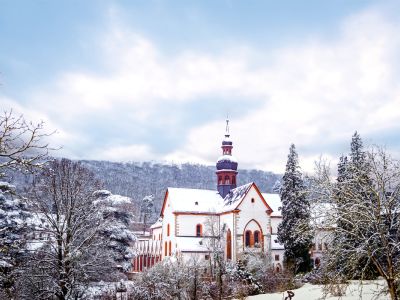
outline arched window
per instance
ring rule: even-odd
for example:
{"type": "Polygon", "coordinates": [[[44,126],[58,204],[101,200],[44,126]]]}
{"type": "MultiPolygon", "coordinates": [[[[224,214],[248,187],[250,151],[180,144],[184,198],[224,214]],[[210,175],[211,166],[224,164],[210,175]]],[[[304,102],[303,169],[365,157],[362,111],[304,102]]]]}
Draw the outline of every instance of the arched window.
{"type": "Polygon", "coordinates": [[[171,235],[170,234],[170,224],[167,224],[167,236],[171,235]]]}
{"type": "Polygon", "coordinates": [[[168,252],[167,251],[167,243],[166,240],[164,245],[165,247],[164,252],[164,256],[167,256],[168,252]]]}
{"type": "Polygon", "coordinates": [[[228,175],[226,175],[225,178],[225,184],[230,184],[230,180],[228,175]]]}
{"type": "Polygon", "coordinates": [[[226,239],[226,256],[228,260],[232,259],[232,240],[231,233],[230,229],[228,229],[226,239]]]}
{"type": "Polygon", "coordinates": [[[315,267],[318,268],[319,267],[321,262],[319,257],[318,256],[315,260],[315,267]]]}
{"type": "Polygon", "coordinates": [[[245,233],[245,246],[247,247],[251,247],[251,235],[252,235],[250,230],[247,230],[245,233]]]}
{"type": "Polygon", "coordinates": [[[222,176],[219,176],[218,179],[219,184],[221,185],[223,183],[222,179],[222,176]]]}
{"type": "Polygon", "coordinates": [[[172,244],[170,240],[169,242],[169,256],[171,256],[172,250],[172,244]]]}
{"type": "Polygon", "coordinates": [[[201,224],[197,224],[196,227],[196,235],[197,237],[201,237],[202,235],[202,226],[201,224]]]}
{"type": "Polygon", "coordinates": [[[235,185],[236,184],[236,180],[234,175],[232,178],[232,184],[235,185]]]}
{"type": "Polygon", "coordinates": [[[260,231],[256,230],[254,233],[254,244],[260,244],[260,231]]]}

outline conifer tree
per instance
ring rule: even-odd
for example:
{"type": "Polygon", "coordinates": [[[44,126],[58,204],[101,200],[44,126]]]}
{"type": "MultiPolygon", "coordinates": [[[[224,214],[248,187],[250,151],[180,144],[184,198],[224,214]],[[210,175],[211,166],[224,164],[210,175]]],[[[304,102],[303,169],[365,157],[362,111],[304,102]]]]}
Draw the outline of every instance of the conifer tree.
{"type": "Polygon", "coordinates": [[[309,271],[310,267],[310,259],[309,250],[312,243],[312,237],[310,223],[310,204],[307,198],[306,191],[298,161],[298,157],[294,144],[291,144],[285,173],[282,179],[282,185],[280,193],[282,204],[282,221],[278,228],[278,241],[284,245],[285,249],[285,263],[287,268],[291,269],[296,273],[309,271]]]}
{"type": "MultiPolygon", "coordinates": [[[[370,167],[363,146],[362,140],[357,131],[353,134],[351,143],[349,158],[341,156],[338,166],[337,188],[336,203],[338,208],[339,214],[347,214],[348,207],[356,208],[350,203],[355,201],[365,204],[360,206],[363,210],[368,207],[370,207],[373,202],[374,195],[369,192],[372,182],[369,175],[370,171],[370,167]],[[353,196],[351,200],[346,195],[350,191],[353,196]]],[[[341,259],[351,260],[352,258],[347,256],[347,250],[352,248],[358,244],[354,237],[354,232],[358,232],[359,236],[367,235],[368,228],[355,227],[353,223],[345,221],[349,219],[344,216],[338,219],[337,224],[340,228],[335,235],[336,240],[341,243],[343,251],[341,259]]],[[[372,264],[367,261],[367,256],[359,257],[352,268],[348,269],[340,267],[340,272],[347,277],[358,277],[362,274],[370,278],[375,277],[376,271],[372,264]]],[[[347,264],[338,264],[338,266],[350,266],[347,264]]]]}

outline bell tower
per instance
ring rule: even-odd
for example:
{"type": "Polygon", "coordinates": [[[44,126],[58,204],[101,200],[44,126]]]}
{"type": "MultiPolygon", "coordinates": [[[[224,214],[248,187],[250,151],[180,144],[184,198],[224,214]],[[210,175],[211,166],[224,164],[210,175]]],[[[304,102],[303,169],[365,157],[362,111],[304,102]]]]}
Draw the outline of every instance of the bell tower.
{"type": "Polygon", "coordinates": [[[238,164],[236,158],[232,154],[232,150],[233,146],[232,142],[230,138],[229,127],[229,118],[226,121],[226,129],[225,136],[222,142],[222,156],[219,157],[216,164],[217,185],[217,189],[220,195],[224,198],[230,191],[232,189],[236,188],[236,177],[238,173],[237,170],[238,164]]]}

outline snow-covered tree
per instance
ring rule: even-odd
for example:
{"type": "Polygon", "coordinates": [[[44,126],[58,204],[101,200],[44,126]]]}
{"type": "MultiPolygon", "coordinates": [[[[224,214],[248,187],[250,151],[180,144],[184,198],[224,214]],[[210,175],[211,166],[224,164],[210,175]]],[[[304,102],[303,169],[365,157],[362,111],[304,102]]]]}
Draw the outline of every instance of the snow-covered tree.
{"type": "Polygon", "coordinates": [[[216,280],[218,288],[218,299],[222,299],[223,295],[223,276],[226,272],[225,268],[226,266],[224,256],[225,243],[226,225],[224,224],[220,225],[219,218],[217,215],[211,215],[206,219],[205,226],[205,237],[203,241],[210,254],[209,265],[212,278],[216,280]]]}
{"type": "Polygon", "coordinates": [[[280,193],[282,204],[282,221],[278,228],[278,241],[284,245],[285,249],[285,263],[287,267],[295,272],[305,272],[310,270],[310,257],[309,252],[312,242],[312,237],[310,223],[310,204],[307,198],[307,194],[298,161],[298,156],[293,143],[290,148],[285,174],[282,179],[282,187],[280,193]]]}
{"type": "Polygon", "coordinates": [[[53,296],[60,300],[79,298],[83,293],[86,285],[89,281],[104,277],[109,274],[112,266],[106,248],[106,242],[101,234],[108,223],[104,221],[102,213],[95,204],[93,193],[99,189],[99,183],[94,179],[93,174],[76,162],[65,159],[52,161],[41,173],[36,180],[29,200],[37,218],[44,220],[45,224],[38,229],[47,237],[41,247],[37,248],[32,255],[26,270],[26,286],[30,288],[31,299],[46,299],[53,296]]]}
{"type": "Polygon", "coordinates": [[[3,292],[9,299],[13,299],[16,294],[16,282],[19,276],[20,268],[26,249],[26,239],[25,237],[28,231],[26,220],[30,215],[24,203],[15,197],[15,187],[5,182],[0,182],[0,290],[0,297],[3,292]]]}
{"type": "Polygon", "coordinates": [[[102,234],[106,240],[108,240],[107,248],[110,250],[110,254],[113,259],[116,266],[121,266],[124,271],[127,271],[131,266],[131,260],[135,254],[133,250],[132,243],[137,239],[131,228],[134,216],[132,213],[134,206],[131,198],[118,195],[114,195],[110,192],[106,190],[100,190],[93,193],[96,198],[95,203],[102,212],[104,221],[109,225],[103,228],[102,234]]]}
{"type": "Polygon", "coordinates": [[[332,207],[326,214],[326,225],[334,230],[334,238],[329,245],[322,267],[330,282],[339,282],[352,276],[356,276],[361,279],[368,277],[371,264],[386,281],[391,299],[399,300],[400,255],[400,162],[392,158],[383,150],[379,148],[374,148],[370,151],[365,153],[365,158],[368,165],[368,185],[364,180],[364,174],[359,178],[353,173],[345,185],[338,188],[337,184],[331,180],[326,167],[320,182],[320,186],[327,198],[331,200],[332,207]]]}
{"type": "Polygon", "coordinates": [[[276,180],[272,188],[272,191],[275,193],[280,193],[282,186],[281,182],[279,181],[281,180],[276,180]]]}
{"type": "MultiPolygon", "coordinates": [[[[346,156],[341,156],[338,165],[337,190],[336,204],[338,205],[339,212],[346,213],[346,209],[353,200],[345,196],[349,189],[353,191],[353,195],[357,190],[357,196],[360,200],[364,199],[365,203],[364,208],[374,197],[370,190],[371,183],[370,174],[370,166],[367,158],[367,154],[364,150],[363,144],[359,134],[355,131],[350,146],[351,150],[348,160],[346,156]]],[[[343,218],[339,218],[336,225],[342,229],[335,231],[334,238],[342,244],[343,248],[353,248],[357,243],[352,234],[347,232],[351,232],[363,230],[368,230],[368,228],[354,228],[352,223],[345,222],[343,218]]],[[[361,267],[357,270],[343,268],[347,265],[338,260],[338,269],[342,272],[344,276],[354,278],[362,275],[368,278],[372,278],[377,275],[376,269],[371,263],[367,264],[368,259],[366,255],[364,258],[360,257],[358,262],[361,267]]],[[[345,257],[345,250],[339,260],[347,260],[351,258],[345,257]]],[[[369,235],[366,232],[360,233],[362,235],[369,235]]]]}
{"type": "Polygon", "coordinates": [[[44,132],[43,122],[36,124],[26,121],[21,114],[21,116],[15,116],[12,111],[5,111],[0,117],[0,177],[5,175],[4,171],[8,169],[20,171],[31,171],[36,168],[42,166],[48,155],[49,147],[45,140],[45,138],[50,135],[44,132]]]}
{"type": "MultiPolygon", "coordinates": [[[[192,277],[198,267],[197,265],[193,265],[185,262],[179,257],[173,257],[175,258],[165,260],[144,271],[141,275],[136,284],[136,287],[130,295],[131,299],[152,300],[175,299],[196,299],[189,296],[192,295],[191,291],[192,277]]],[[[201,299],[201,297],[197,298],[197,299],[201,299]]]]}
{"type": "Polygon", "coordinates": [[[148,195],[144,197],[141,204],[141,214],[142,218],[141,219],[143,223],[143,232],[144,234],[147,229],[147,227],[151,217],[152,213],[154,210],[154,196],[152,195],[148,195]]]}

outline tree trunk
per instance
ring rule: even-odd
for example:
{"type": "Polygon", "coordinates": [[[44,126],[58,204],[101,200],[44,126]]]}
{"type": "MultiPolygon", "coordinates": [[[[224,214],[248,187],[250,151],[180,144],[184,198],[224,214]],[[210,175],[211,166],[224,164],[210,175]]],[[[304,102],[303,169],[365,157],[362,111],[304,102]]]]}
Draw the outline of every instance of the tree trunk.
{"type": "Polygon", "coordinates": [[[399,300],[399,298],[397,292],[397,285],[394,280],[395,279],[386,279],[390,295],[391,299],[392,300],[399,300]]]}

